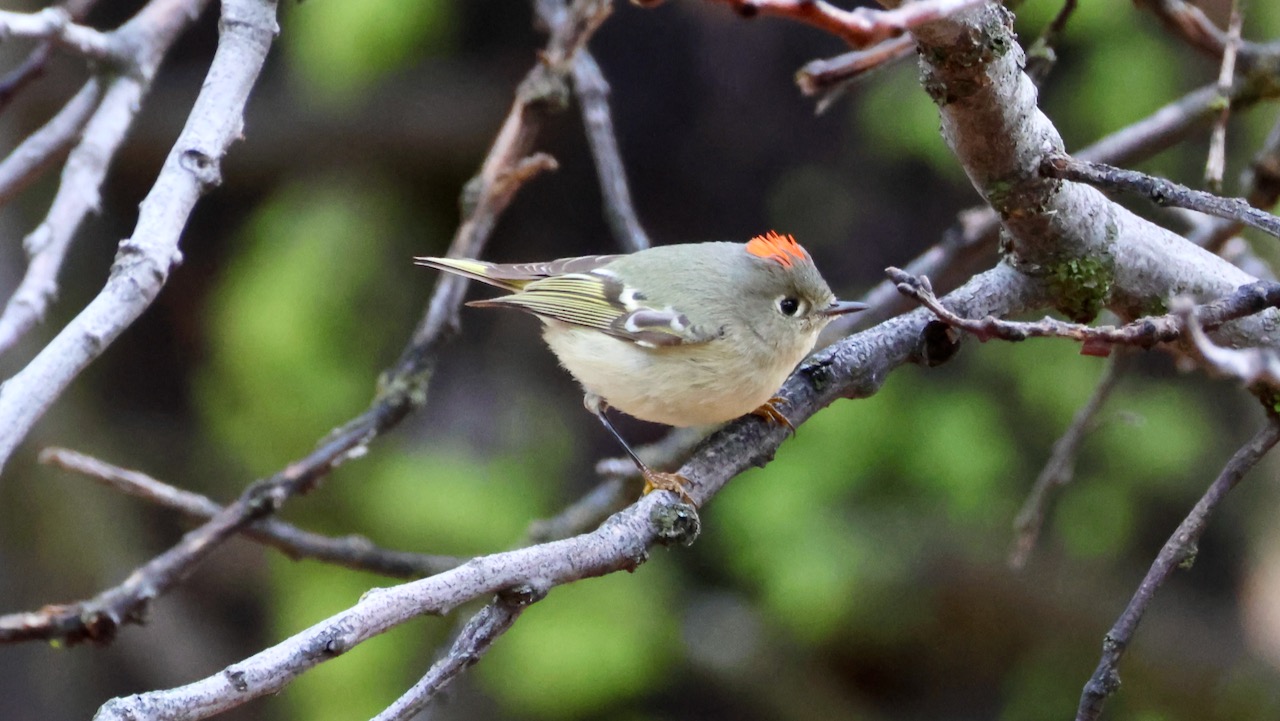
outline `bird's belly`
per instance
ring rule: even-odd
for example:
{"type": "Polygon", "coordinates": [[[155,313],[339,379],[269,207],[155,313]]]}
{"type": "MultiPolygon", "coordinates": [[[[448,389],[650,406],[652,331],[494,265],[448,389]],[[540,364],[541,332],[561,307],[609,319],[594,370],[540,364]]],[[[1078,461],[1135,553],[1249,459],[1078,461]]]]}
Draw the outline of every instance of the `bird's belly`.
{"type": "Polygon", "coordinates": [[[561,363],[588,391],[601,397],[611,406],[643,420],[675,426],[692,426],[718,424],[753,411],[771,398],[798,362],[800,358],[752,357],[726,353],[712,343],[656,348],[647,348],[595,331],[550,321],[544,331],[544,338],[561,363]]]}

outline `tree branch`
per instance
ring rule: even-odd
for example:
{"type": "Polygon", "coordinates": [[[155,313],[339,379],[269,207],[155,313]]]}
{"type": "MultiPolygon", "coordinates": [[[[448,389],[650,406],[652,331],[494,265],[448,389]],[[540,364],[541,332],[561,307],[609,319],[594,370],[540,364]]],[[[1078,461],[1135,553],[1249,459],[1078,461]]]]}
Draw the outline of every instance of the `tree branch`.
{"type": "Polygon", "coordinates": [[[13,37],[50,41],[92,60],[116,63],[120,58],[116,53],[116,47],[109,36],[94,29],[74,23],[72,15],[65,7],[53,6],[31,14],[6,11],[0,11],[0,41],[13,37]]]}
{"type": "MultiPolygon", "coordinates": [[[[240,16],[252,17],[252,10],[241,10],[243,2],[224,5],[225,44],[220,44],[221,61],[214,59],[219,75],[211,74],[184,129],[150,193],[140,206],[139,220],[131,238],[121,242],[111,274],[103,291],[22,370],[0,386],[0,470],[23,438],[68,384],[148,307],[181,257],[177,242],[196,199],[220,181],[218,166],[227,147],[240,135],[244,102],[260,67],[275,26],[254,28],[240,16]]],[[[141,98],[164,53],[207,0],[154,0],[111,36],[111,43],[134,48],[133,72],[120,75],[108,86],[93,118],[88,121],[82,142],[68,159],[61,187],[45,223],[26,239],[33,265],[1,322],[0,348],[12,344],[16,332],[32,323],[49,295],[52,276],[79,221],[96,205],[107,164],[136,114],[141,98]]]]}
{"type": "MultiPolygon", "coordinates": [[[[334,538],[306,531],[274,518],[262,518],[240,529],[244,536],[278,550],[293,560],[306,558],[396,578],[422,578],[456,567],[466,560],[454,557],[420,554],[378,547],[365,537],[356,535],[334,538]]],[[[216,516],[225,509],[207,497],[166,484],[140,472],[125,469],[68,449],[48,448],[41,452],[39,461],[97,480],[118,491],[177,511],[192,518],[206,520],[216,516]]]]}
{"type": "Polygon", "coordinates": [[[372,721],[407,721],[424,708],[445,687],[481,658],[498,638],[510,628],[528,606],[546,597],[547,588],[523,585],[499,593],[496,598],[473,616],[463,627],[446,655],[431,667],[426,675],[394,703],[375,717],[372,721]]]}
{"type": "Polygon", "coordinates": [[[1243,198],[1226,198],[1203,191],[1197,191],[1176,183],[1139,172],[1096,163],[1083,162],[1064,155],[1051,155],[1045,157],[1041,166],[1042,173],[1047,177],[1084,183],[1108,190],[1122,190],[1142,195],[1157,205],[1184,208],[1240,222],[1263,231],[1273,236],[1280,237],[1280,218],[1253,207],[1243,198]]]}
{"type": "Polygon", "coordinates": [[[648,248],[651,243],[635,212],[628,187],[625,169],[620,156],[608,102],[610,88],[598,65],[589,52],[583,50],[576,54],[573,65],[574,90],[579,104],[585,130],[594,159],[604,204],[605,217],[618,244],[629,253],[648,248]]]}
{"type": "Polygon", "coordinates": [[[1255,436],[1237,451],[1195,506],[1166,542],[1122,614],[1104,638],[1101,660],[1084,689],[1076,717],[1076,721],[1095,721],[1101,712],[1105,700],[1118,689],[1120,682],[1117,666],[1129,644],[1138,625],[1161,585],[1179,568],[1188,568],[1195,560],[1198,542],[1207,527],[1208,518],[1225,496],[1242,478],[1280,439],[1280,423],[1273,416],[1255,436]]]}
{"type": "MultiPolygon", "coordinates": [[[[950,326],[964,330],[984,341],[994,338],[1014,342],[1040,337],[1052,337],[1072,339],[1086,344],[1083,352],[1098,355],[1107,355],[1111,344],[1151,348],[1158,344],[1181,340],[1187,328],[1187,314],[1178,312],[1142,318],[1122,326],[1092,326],[1066,322],[1047,317],[1035,322],[1004,321],[991,315],[978,320],[962,317],[946,308],[934,295],[927,277],[914,277],[895,268],[886,271],[898,284],[900,292],[916,300],[935,313],[940,320],[950,326]]],[[[1198,307],[1195,311],[1203,326],[1212,329],[1234,320],[1259,313],[1269,308],[1280,308],[1280,283],[1272,281],[1259,281],[1241,287],[1229,295],[1198,307]]]]}

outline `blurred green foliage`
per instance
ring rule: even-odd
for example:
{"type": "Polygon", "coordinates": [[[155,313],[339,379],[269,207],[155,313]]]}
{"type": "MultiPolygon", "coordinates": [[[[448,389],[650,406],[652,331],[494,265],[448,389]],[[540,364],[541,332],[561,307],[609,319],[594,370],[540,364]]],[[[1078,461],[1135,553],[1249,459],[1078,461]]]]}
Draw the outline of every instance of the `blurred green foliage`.
{"type": "Polygon", "coordinates": [[[286,21],[289,31],[283,34],[281,40],[292,69],[305,85],[307,96],[337,106],[350,105],[358,102],[375,87],[382,76],[408,66],[425,54],[443,51],[448,47],[453,27],[454,4],[447,0],[407,3],[396,0],[363,0],[359,2],[343,2],[332,0],[316,0],[291,6],[286,21]]]}
{"type": "Polygon", "coordinates": [[[367,322],[366,317],[412,317],[404,295],[379,293],[378,282],[394,264],[405,264],[405,258],[392,256],[389,242],[406,222],[393,188],[372,178],[356,184],[333,177],[285,187],[259,206],[242,233],[243,249],[234,255],[210,304],[209,319],[212,350],[208,364],[197,377],[198,408],[213,434],[256,474],[277,469],[323,436],[337,420],[353,416],[371,397],[384,350],[403,329],[367,322]]]}
{"type": "Polygon", "coordinates": [[[615,574],[554,589],[544,601],[531,607],[476,670],[485,688],[517,718],[572,719],[605,712],[626,700],[650,692],[679,660],[679,651],[674,599],[675,579],[661,550],[655,558],[632,574],[615,574]]]}

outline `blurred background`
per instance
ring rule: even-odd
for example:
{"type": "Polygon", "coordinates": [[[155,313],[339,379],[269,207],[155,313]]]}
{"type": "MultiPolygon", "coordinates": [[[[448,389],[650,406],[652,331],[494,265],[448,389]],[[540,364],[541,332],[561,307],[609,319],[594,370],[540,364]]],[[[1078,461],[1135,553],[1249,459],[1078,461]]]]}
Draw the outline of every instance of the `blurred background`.
{"type": "MultiPolygon", "coordinates": [[[[742,474],[702,511],[703,535],[691,549],[658,550],[640,570],[554,589],[431,709],[432,719],[1033,719],[1070,718],[1108,630],[1161,545],[1234,450],[1262,424],[1262,414],[1236,385],[1180,373],[1160,354],[1143,354],[1121,381],[1024,571],[1008,569],[1012,520],[1056,439],[1091,392],[1104,364],[1067,342],[969,343],[940,369],[900,368],[874,399],[839,402],[805,424],[768,467],[742,474]]],[[[276,471],[363,408],[420,316],[436,273],[412,266],[410,256],[443,253],[458,221],[457,194],[479,165],[541,43],[526,3],[490,0],[309,2],[281,4],[281,34],[250,102],[244,137],[224,163],[224,185],[200,202],[181,243],[185,258],[152,308],[68,390],[10,462],[0,485],[0,605],[5,613],[93,596],[174,543],[188,526],[174,515],[34,461],[43,446],[66,445],[226,502],[252,480],[276,471]]],[[[658,243],[747,238],[772,228],[798,236],[842,297],[855,297],[933,244],[978,197],[938,136],[937,112],[917,83],[914,60],[873,74],[820,116],[792,81],[802,63],[842,52],[842,43],[815,30],[768,18],[745,21],[720,5],[684,0],[646,11],[621,2],[590,45],[612,87],[614,122],[640,220],[658,243]]],[[[539,340],[536,322],[519,315],[466,309],[463,334],[444,351],[427,408],[283,512],[286,519],[320,533],[364,535],[385,546],[470,556],[511,548],[534,520],[552,514],[596,484],[594,462],[618,452],[539,340]]],[[[366,589],[395,581],[283,556],[246,541],[232,541],[107,648],[26,645],[0,648],[0,719],[87,719],[107,698],[197,680],[351,605],[366,589]]],[[[1121,668],[1125,686],[1107,705],[1110,717],[1142,720],[1272,718],[1280,712],[1280,538],[1275,529],[1275,463],[1266,463],[1229,497],[1204,538],[1194,568],[1177,574],[1158,596],[1121,668]]],[[[1073,150],[1216,78],[1217,66],[1166,35],[1152,16],[1124,3],[1083,3],[1071,21],[1041,102],[1073,150]]],[[[216,41],[216,6],[176,45],[107,181],[101,214],[81,229],[49,321],[0,362],[12,375],[94,295],[192,105],[216,41]]],[[[614,251],[576,108],[549,120],[537,142],[561,167],[527,184],[498,225],[486,257],[507,262],[614,251]]],[[[360,719],[375,715],[424,673],[467,611],[408,624],[304,675],[281,694],[225,715],[226,719],[360,719]]],[[[57,56],[44,77],[0,116],[0,141],[8,150],[55,112],[85,78],[82,62],[57,56]]],[[[20,240],[47,211],[57,172],[0,210],[0,287],[9,293],[25,267],[20,240]]],[[[1266,105],[1232,118],[1227,190],[1276,117],[1266,105]]],[[[1208,132],[1137,167],[1199,185],[1208,132]]],[[[1280,38],[1280,4],[1248,3],[1245,38],[1280,38]]],[[[1060,6],[1032,0],[1017,7],[1023,43],[1035,37],[1060,6]]],[[[142,1],[102,0],[88,22],[104,29],[129,18],[142,1]]],[[[664,428],[624,421],[624,432],[639,443],[660,438],[664,428]]],[[[6,70],[31,49],[12,41],[0,47],[6,70]]],[[[1205,6],[1220,21],[1226,4],[1205,6]]]]}

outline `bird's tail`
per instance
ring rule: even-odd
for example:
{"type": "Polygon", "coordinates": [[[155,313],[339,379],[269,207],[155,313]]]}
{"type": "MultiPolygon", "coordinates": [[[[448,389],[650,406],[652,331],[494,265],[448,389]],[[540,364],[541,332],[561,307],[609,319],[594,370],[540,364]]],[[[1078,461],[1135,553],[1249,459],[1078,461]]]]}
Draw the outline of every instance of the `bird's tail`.
{"type": "Polygon", "coordinates": [[[432,268],[456,274],[513,292],[518,291],[525,282],[517,282],[510,278],[505,277],[498,265],[472,259],[463,258],[414,257],[415,264],[432,268]]]}

